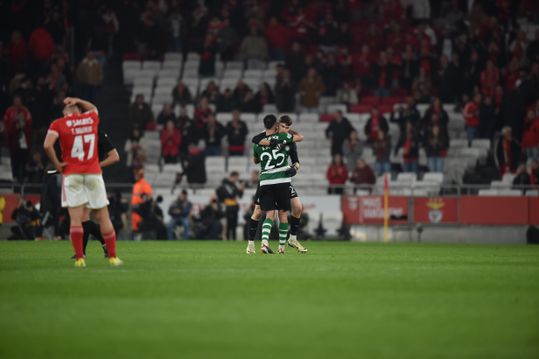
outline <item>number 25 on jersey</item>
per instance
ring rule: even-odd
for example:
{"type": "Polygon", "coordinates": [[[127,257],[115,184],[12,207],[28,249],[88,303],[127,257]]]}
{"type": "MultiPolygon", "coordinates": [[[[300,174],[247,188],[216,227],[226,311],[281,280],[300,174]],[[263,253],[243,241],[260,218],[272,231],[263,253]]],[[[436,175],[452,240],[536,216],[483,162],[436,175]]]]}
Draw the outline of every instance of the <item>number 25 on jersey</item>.
{"type": "Polygon", "coordinates": [[[274,149],[270,152],[265,152],[261,153],[260,158],[261,162],[265,162],[264,169],[265,170],[270,170],[283,164],[286,158],[286,157],[283,153],[279,153],[279,149],[274,149]]]}
{"type": "Polygon", "coordinates": [[[86,156],[86,160],[90,160],[94,156],[95,148],[95,134],[88,134],[86,135],[79,135],[74,137],[73,146],[72,145],[71,156],[73,158],[78,158],[80,162],[85,160],[85,154],[86,156]],[[85,147],[89,147],[87,153],[85,153],[85,147]],[[85,144],[89,144],[89,146],[85,146],[85,144]]]}

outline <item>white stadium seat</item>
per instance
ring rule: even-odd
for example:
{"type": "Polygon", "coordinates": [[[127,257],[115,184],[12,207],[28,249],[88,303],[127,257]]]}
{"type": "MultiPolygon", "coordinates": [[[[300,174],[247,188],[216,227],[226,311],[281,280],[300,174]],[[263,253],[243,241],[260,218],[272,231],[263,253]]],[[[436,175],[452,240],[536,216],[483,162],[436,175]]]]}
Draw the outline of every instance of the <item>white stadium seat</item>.
{"type": "Polygon", "coordinates": [[[175,70],[179,72],[181,71],[182,66],[182,62],[180,61],[164,61],[162,65],[162,70],[175,70]]]}
{"type": "Polygon", "coordinates": [[[502,182],[510,184],[512,184],[513,180],[515,176],[514,174],[510,173],[506,173],[502,178],[502,182]]]}
{"type": "Polygon", "coordinates": [[[450,148],[468,147],[468,141],[464,139],[451,139],[450,142],[450,148]]]}
{"type": "Polygon", "coordinates": [[[142,69],[147,70],[157,70],[161,69],[161,62],[157,61],[144,61],[142,64],[142,69]]]}
{"type": "Polygon", "coordinates": [[[311,124],[315,123],[319,121],[319,114],[315,113],[301,113],[299,116],[298,120],[300,123],[304,123],[311,124]]]}
{"type": "Polygon", "coordinates": [[[183,58],[183,56],[181,53],[175,52],[166,52],[164,55],[164,62],[175,60],[175,61],[179,61],[181,62],[183,58]]]}
{"type": "Polygon", "coordinates": [[[472,142],[472,147],[490,149],[491,143],[492,142],[488,139],[474,139],[472,142]]]}
{"type": "Polygon", "coordinates": [[[188,53],[186,58],[186,62],[193,61],[199,61],[200,59],[200,55],[197,53],[191,52],[189,53],[188,53]]]}
{"type": "Polygon", "coordinates": [[[334,113],[338,111],[339,110],[343,112],[343,114],[347,112],[347,106],[343,104],[331,104],[326,106],[326,112],[329,113],[334,113]]]}
{"type": "Polygon", "coordinates": [[[277,70],[274,68],[269,68],[265,70],[264,69],[263,76],[265,78],[275,78],[277,75],[277,70]]]}
{"type": "Polygon", "coordinates": [[[232,118],[232,113],[226,113],[220,112],[222,113],[217,113],[216,118],[217,120],[223,124],[225,124],[231,120],[232,118]]]}
{"type": "Polygon", "coordinates": [[[244,66],[244,63],[241,61],[230,61],[225,64],[225,69],[230,70],[243,70],[244,66]]]}
{"type": "Polygon", "coordinates": [[[491,188],[495,189],[499,189],[508,188],[512,185],[510,183],[502,181],[492,181],[491,184],[491,188]]]}
{"type": "Polygon", "coordinates": [[[522,191],[521,190],[507,189],[499,189],[498,191],[498,195],[501,196],[520,196],[522,195],[522,191]]]}
{"type": "Polygon", "coordinates": [[[223,79],[232,78],[241,78],[242,76],[242,70],[234,69],[227,69],[229,68],[225,69],[223,75],[223,79]]]}
{"type": "Polygon", "coordinates": [[[182,79],[193,78],[197,78],[199,77],[198,72],[198,68],[184,68],[182,75],[182,79]]]}
{"type": "Polygon", "coordinates": [[[229,89],[234,90],[240,80],[240,78],[226,78],[222,79],[219,85],[221,91],[223,91],[228,88],[229,89]]]}
{"type": "Polygon", "coordinates": [[[438,183],[443,183],[444,174],[440,172],[426,172],[423,177],[423,181],[433,182],[438,183]]]}
{"type": "Polygon", "coordinates": [[[275,104],[265,104],[263,108],[263,112],[268,113],[277,113],[278,111],[278,110],[275,104]]]}
{"type": "Polygon", "coordinates": [[[415,173],[407,172],[402,172],[397,175],[397,182],[402,183],[407,183],[412,184],[417,180],[417,176],[415,173]]]}
{"type": "Polygon", "coordinates": [[[133,83],[134,87],[152,87],[154,81],[152,77],[138,77],[136,78],[135,78],[133,83]]]}
{"type": "Polygon", "coordinates": [[[498,194],[498,190],[494,189],[480,189],[478,193],[479,196],[497,196],[498,194]]]}
{"type": "Polygon", "coordinates": [[[126,69],[137,69],[135,70],[141,69],[141,62],[137,60],[127,60],[122,62],[122,68],[125,72],[126,69]]]}
{"type": "Polygon", "coordinates": [[[258,78],[244,78],[242,81],[255,93],[259,91],[261,83],[261,80],[258,78]]]}
{"type": "Polygon", "coordinates": [[[255,78],[259,79],[263,77],[264,71],[262,70],[253,70],[249,69],[251,70],[245,70],[243,74],[243,78],[255,78]]]}
{"type": "Polygon", "coordinates": [[[156,87],[166,87],[169,89],[170,93],[175,86],[176,86],[177,82],[178,81],[174,78],[158,78],[156,83],[156,87]]]}
{"type": "Polygon", "coordinates": [[[180,69],[179,68],[177,69],[162,69],[157,73],[157,77],[158,79],[163,78],[168,78],[176,80],[179,78],[180,73],[180,69]]]}

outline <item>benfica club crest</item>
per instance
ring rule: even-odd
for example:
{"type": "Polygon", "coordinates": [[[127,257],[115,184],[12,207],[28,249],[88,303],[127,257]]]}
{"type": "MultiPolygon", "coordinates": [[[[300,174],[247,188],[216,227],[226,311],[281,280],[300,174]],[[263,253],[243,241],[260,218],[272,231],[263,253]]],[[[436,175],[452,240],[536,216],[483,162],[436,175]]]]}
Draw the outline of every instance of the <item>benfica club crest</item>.
{"type": "Polygon", "coordinates": [[[439,223],[442,221],[443,217],[443,211],[441,210],[445,205],[445,204],[442,198],[431,198],[426,204],[430,209],[428,213],[429,221],[432,223],[439,223]]]}

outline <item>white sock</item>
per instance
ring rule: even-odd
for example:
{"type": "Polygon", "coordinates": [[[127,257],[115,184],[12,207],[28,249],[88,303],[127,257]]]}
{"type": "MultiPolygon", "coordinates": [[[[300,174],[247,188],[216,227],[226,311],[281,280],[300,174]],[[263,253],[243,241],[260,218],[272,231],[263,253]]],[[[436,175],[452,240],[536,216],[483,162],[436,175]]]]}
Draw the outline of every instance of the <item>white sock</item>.
{"type": "Polygon", "coordinates": [[[254,245],[254,241],[250,240],[248,241],[248,245],[254,245]]]}
{"type": "Polygon", "coordinates": [[[269,246],[269,244],[268,240],[262,240],[262,245],[265,246],[269,246]]]}
{"type": "Polygon", "coordinates": [[[290,234],[289,239],[289,241],[292,241],[297,239],[297,235],[294,235],[290,234]]]}

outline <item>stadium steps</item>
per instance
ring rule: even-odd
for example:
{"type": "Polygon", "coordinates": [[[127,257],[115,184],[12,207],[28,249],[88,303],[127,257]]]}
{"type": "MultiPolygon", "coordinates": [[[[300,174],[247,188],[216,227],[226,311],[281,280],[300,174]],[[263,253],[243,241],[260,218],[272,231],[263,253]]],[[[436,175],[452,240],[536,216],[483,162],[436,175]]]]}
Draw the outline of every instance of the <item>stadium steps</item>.
{"type": "Polygon", "coordinates": [[[104,171],[105,179],[109,179],[115,182],[128,182],[130,179],[130,174],[125,165],[125,153],[123,149],[129,133],[128,129],[130,128],[128,118],[129,94],[125,89],[123,83],[121,67],[121,63],[117,62],[112,62],[105,70],[104,83],[96,98],[96,105],[101,110],[100,114],[101,120],[101,128],[108,133],[111,142],[117,149],[120,155],[120,162],[109,168],[104,171]]]}

